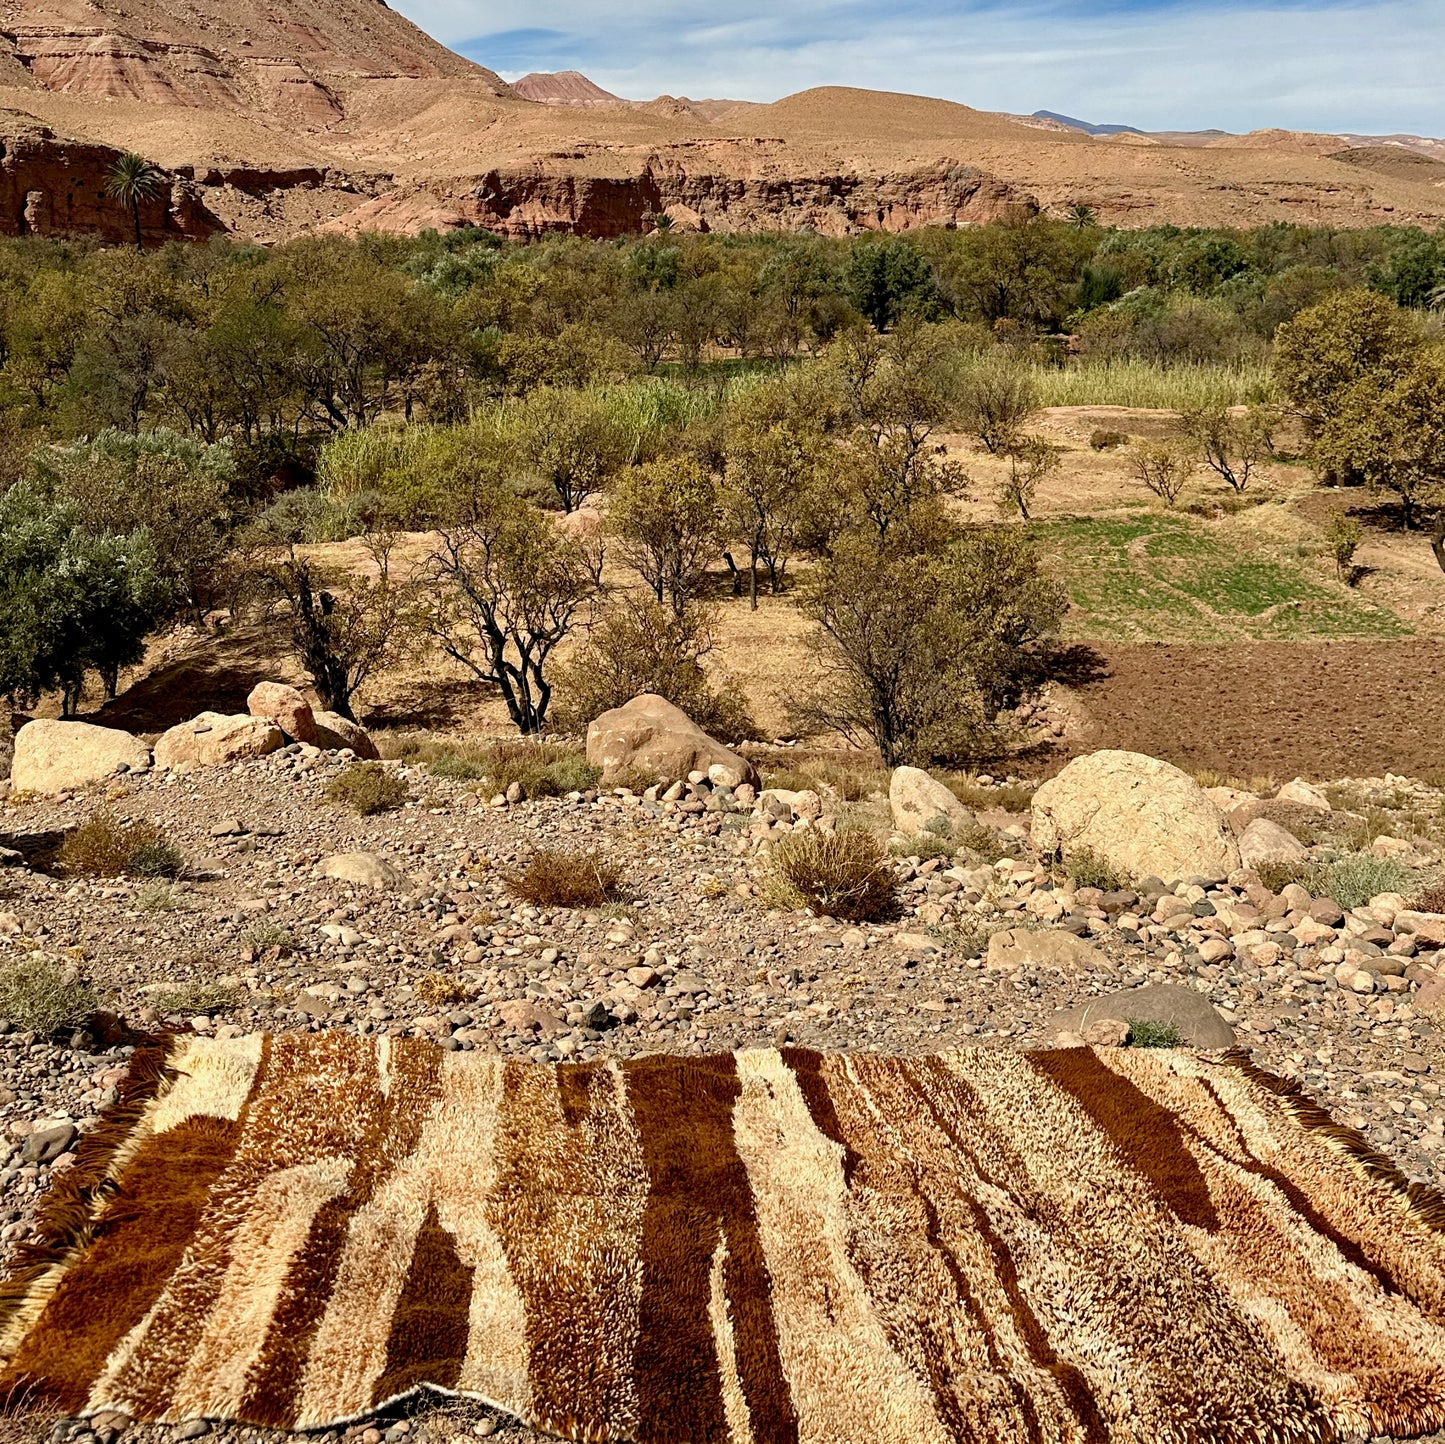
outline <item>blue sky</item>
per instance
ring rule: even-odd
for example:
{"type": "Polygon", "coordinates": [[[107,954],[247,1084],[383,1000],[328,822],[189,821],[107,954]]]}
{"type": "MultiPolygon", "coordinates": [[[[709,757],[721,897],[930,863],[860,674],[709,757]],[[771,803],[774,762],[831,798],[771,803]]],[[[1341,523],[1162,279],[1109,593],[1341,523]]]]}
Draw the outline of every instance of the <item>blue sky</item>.
{"type": "Polygon", "coordinates": [[[606,88],[632,99],[664,94],[768,100],[814,85],[845,84],[945,97],[981,108],[1029,112],[1040,108],[1148,129],[1267,127],[1445,135],[1445,0],[1357,0],[1353,3],[1251,3],[1247,0],[903,0],[731,0],[553,0],[545,7],[480,0],[394,0],[397,8],[440,40],[512,79],[530,70],[580,69],[606,88]]]}

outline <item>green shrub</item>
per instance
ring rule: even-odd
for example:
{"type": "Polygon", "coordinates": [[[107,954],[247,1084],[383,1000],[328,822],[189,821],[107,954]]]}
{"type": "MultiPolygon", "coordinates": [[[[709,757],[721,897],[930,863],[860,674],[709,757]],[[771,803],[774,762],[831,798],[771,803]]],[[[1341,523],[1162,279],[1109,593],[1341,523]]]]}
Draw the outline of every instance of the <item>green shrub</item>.
{"type": "Polygon", "coordinates": [[[492,791],[505,793],[514,782],[520,785],[527,799],[559,795],[596,786],[601,770],[588,763],[584,753],[575,746],[522,740],[495,742],[433,739],[416,733],[384,739],[381,749],[387,757],[425,765],[433,776],[453,781],[480,781],[488,783],[492,791]]]}
{"type": "Polygon", "coordinates": [[[1127,1019],[1130,1032],[1130,1045],[1137,1048],[1170,1048],[1179,1046],[1181,1041],[1179,1031],[1176,1025],[1147,1019],[1127,1019]]]}
{"type": "Polygon", "coordinates": [[[1292,882],[1302,886],[1314,897],[1330,897],[1344,909],[1362,907],[1375,895],[1390,892],[1404,892],[1414,881],[1415,874],[1394,859],[1382,859],[1366,853],[1357,853],[1332,862],[1264,862],[1258,868],[1262,883],[1276,894],[1292,882]]]}
{"type": "Polygon", "coordinates": [[[24,1029],[46,1038],[63,1029],[82,1026],[96,1009],[98,1000],[87,986],[70,975],[52,960],[39,954],[30,954],[0,967],[0,1015],[24,1029]]]}
{"type": "Polygon", "coordinates": [[[283,925],[270,921],[261,921],[252,926],[242,937],[242,944],[258,956],[274,949],[283,954],[288,953],[294,949],[294,942],[289,931],[283,925]]]}
{"type": "Polygon", "coordinates": [[[150,879],[175,878],[184,870],[181,854],[167,841],[163,832],[157,825],[142,820],[122,821],[109,809],[101,809],[65,837],[58,852],[58,862],[68,873],[99,877],[127,876],[150,879]]]}
{"type": "Polygon", "coordinates": [[[411,796],[405,782],[378,762],[365,762],[348,767],[331,780],[325,794],[330,800],[349,806],[359,815],[368,816],[400,808],[411,796]]]}
{"type": "Polygon", "coordinates": [[[890,843],[889,854],[897,857],[916,857],[921,859],[952,857],[955,849],[949,837],[936,831],[926,829],[919,833],[897,839],[890,843]]]}
{"type": "Polygon", "coordinates": [[[996,831],[975,820],[954,828],[954,836],[959,848],[990,864],[1018,855],[1018,845],[1007,835],[996,831]]]}
{"type": "Polygon", "coordinates": [[[1106,892],[1117,891],[1126,886],[1129,879],[1106,859],[1091,849],[1084,846],[1073,853],[1066,862],[1066,873],[1076,887],[1094,887],[1106,892]]]}
{"type": "Polygon", "coordinates": [[[184,1016],[209,1015],[235,1007],[238,1001],[237,990],[223,984],[192,981],[158,991],[152,995],[151,1004],[161,1016],[184,1016]]]}
{"type": "Polygon", "coordinates": [[[893,911],[896,905],[897,880],[884,852],[872,834],[859,828],[841,828],[833,833],[811,828],[786,834],[773,849],[772,862],[775,885],[769,895],[818,914],[853,921],[877,919],[893,911]]]}

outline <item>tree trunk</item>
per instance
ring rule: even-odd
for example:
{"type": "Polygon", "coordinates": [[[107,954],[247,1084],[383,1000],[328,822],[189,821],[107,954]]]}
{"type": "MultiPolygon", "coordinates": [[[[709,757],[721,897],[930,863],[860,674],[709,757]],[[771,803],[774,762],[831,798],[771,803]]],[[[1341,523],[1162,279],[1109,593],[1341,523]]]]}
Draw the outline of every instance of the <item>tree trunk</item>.
{"type": "Polygon", "coordinates": [[[138,251],[143,251],[142,237],[139,210],[139,197],[132,197],[131,206],[133,217],[136,247],[138,251]]]}
{"type": "Polygon", "coordinates": [[[1431,547],[1436,560],[1442,571],[1445,572],[1445,511],[1436,518],[1431,538],[1431,547]]]}

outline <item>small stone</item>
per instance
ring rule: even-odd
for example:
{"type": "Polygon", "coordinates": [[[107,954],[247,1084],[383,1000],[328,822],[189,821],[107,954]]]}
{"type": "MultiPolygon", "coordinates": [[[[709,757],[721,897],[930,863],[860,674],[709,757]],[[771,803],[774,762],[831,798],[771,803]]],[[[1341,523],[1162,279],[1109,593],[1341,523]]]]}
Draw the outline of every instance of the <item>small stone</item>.
{"type": "Polygon", "coordinates": [[[1130,1030],[1128,1023],[1116,1018],[1105,1017],[1097,1019],[1086,1026],[1080,1035],[1083,1043],[1095,1047],[1122,1047],[1128,1042],[1130,1030]]]}
{"type": "Polygon", "coordinates": [[[174,1432],[173,1438],[179,1441],[198,1439],[211,1433],[211,1425],[206,1419],[196,1418],[187,1421],[178,1426],[174,1432]]]}
{"type": "Polygon", "coordinates": [[[69,1149],[78,1132],[72,1123],[63,1122],[47,1126],[43,1126],[29,1133],[22,1146],[22,1159],[28,1163],[50,1163],[69,1149]]]}

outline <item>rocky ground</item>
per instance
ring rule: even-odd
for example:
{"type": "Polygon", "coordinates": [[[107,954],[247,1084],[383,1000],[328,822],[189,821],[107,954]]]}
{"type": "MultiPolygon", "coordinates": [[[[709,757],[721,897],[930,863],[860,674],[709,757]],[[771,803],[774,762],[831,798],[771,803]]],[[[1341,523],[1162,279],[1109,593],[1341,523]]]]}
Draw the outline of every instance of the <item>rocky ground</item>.
{"type": "MultiPolygon", "coordinates": [[[[754,807],[748,790],[677,789],[660,797],[613,791],[508,803],[415,767],[387,764],[411,792],[400,809],[363,818],[325,796],[345,758],[296,743],[268,756],[184,773],[144,772],[51,800],[11,798],[0,813],[0,842],[13,864],[0,873],[0,965],[40,952],[91,986],[104,1008],[139,1026],[180,1026],[221,1035],[281,1028],[429,1035],[445,1046],[556,1060],[781,1044],[913,1052],[957,1046],[1032,1047],[1054,1040],[1056,1011],[1146,984],[1178,984],[1210,1002],[1263,1067],[1296,1077],[1342,1121],[1361,1128],[1414,1179],[1445,1180],[1445,1063],[1434,1021],[1435,969],[1445,963],[1445,920],[1418,912],[1403,892],[1348,911],[1294,886],[1273,895],[1251,871],[1108,892],[1075,884],[1033,864],[1020,841],[1028,816],[984,811],[1011,858],[899,856],[902,909],[892,921],[854,926],[770,906],[768,845],[812,812],[806,826],[831,826],[828,798],[754,807]],[[118,818],[154,821],[187,859],[182,880],[141,882],[66,876],[53,859],[60,840],[104,804],[118,818]],[[599,851],[621,871],[620,902],[591,912],[518,905],[507,877],[540,847],[599,851]]],[[[0,1022],[0,1257],[25,1236],[50,1179],[68,1165],[75,1136],[94,1126],[127,1062],[123,1033],[52,1041],[0,1022]]],[[[519,1431],[476,1405],[452,1403],[378,1421],[388,1441],[519,1431]]],[[[203,1424],[147,1430],[113,1419],[53,1426],[55,1443],[197,1437],[203,1424]]],[[[1441,794],[1398,777],[1351,783],[1352,796],[1438,815],[1441,794]]],[[[15,1438],[39,1439],[49,1426],[10,1423],[15,1438]]],[[[261,1439],[262,1430],[216,1430],[233,1439],[261,1439]]],[[[998,800],[1017,804],[1018,788],[998,788],[998,800]]],[[[1422,841],[1412,863],[1435,860],[1422,841]]]]}

